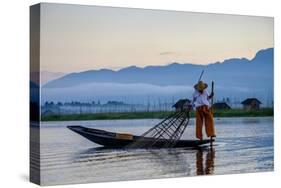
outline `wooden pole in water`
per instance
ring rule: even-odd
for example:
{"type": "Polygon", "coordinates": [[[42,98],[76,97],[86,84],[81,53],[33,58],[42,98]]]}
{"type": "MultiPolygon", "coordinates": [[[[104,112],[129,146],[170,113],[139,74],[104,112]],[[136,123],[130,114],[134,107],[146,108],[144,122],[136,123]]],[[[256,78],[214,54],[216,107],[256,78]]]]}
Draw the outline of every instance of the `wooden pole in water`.
{"type": "MultiPolygon", "coordinates": [[[[211,110],[212,116],[214,114],[214,110],[213,106],[214,100],[214,96],[212,96],[211,101],[211,110]]],[[[214,93],[214,81],[212,81],[211,89],[211,93],[214,93]]],[[[210,145],[212,149],[213,146],[213,138],[211,135],[211,142],[210,145]]]]}

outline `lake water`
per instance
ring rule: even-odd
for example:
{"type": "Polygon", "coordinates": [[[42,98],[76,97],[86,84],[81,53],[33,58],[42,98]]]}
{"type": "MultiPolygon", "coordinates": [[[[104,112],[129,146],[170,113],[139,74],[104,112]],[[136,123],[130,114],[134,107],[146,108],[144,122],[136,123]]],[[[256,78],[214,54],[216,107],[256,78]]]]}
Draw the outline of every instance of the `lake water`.
{"type": "MultiPolygon", "coordinates": [[[[117,149],[105,149],[98,145],[89,141],[66,128],[67,125],[79,125],[107,130],[115,132],[126,132],[139,135],[160,121],[159,119],[139,120],[116,120],[49,122],[42,123],[41,128],[41,185],[48,185],[96,182],[160,178],[181,177],[203,175],[212,175],[271,171],[274,169],[273,154],[273,117],[255,117],[253,118],[227,118],[215,119],[217,134],[217,138],[213,150],[208,146],[197,149],[189,149],[185,148],[177,149],[153,149],[149,150],[141,149],[133,149],[129,150],[117,149]]],[[[194,139],[195,128],[193,119],[192,118],[182,138],[194,139]]]]}

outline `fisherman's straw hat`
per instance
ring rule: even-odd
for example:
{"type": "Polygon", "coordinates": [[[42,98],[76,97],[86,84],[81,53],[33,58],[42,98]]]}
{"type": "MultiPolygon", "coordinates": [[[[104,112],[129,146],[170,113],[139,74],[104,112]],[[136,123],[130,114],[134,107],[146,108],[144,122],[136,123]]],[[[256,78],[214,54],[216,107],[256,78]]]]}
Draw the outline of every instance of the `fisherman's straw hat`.
{"type": "Polygon", "coordinates": [[[202,81],[199,81],[195,86],[194,84],[194,88],[198,91],[201,91],[207,88],[209,86],[207,84],[202,81]]]}

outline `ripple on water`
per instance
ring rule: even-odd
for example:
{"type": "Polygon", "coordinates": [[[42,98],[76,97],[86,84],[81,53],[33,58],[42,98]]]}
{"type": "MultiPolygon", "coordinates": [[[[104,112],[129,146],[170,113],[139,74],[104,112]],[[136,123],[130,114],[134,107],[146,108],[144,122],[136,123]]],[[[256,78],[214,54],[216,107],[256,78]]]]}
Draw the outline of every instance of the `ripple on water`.
{"type": "MultiPolygon", "coordinates": [[[[130,132],[134,134],[140,134],[148,128],[154,125],[157,120],[128,120],[72,122],[47,122],[42,125],[41,135],[41,181],[43,185],[113,181],[157,178],[180,177],[185,176],[230,174],[268,171],[272,171],[274,167],[273,158],[273,118],[222,118],[218,121],[216,121],[217,137],[214,148],[205,147],[200,149],[153,149],[149,150],[139,149],[132,149],[128,150],[120,149],[107,149],[95,144],[72,132],[65,127],[68,125],[76,124],[103,129],[122,132],[130,132]]],[[[194,138],[194,124],[193,119],[185,132],[183,138],[194,138]]],[[[34,151],[34,161],[38,158],[34,151]]]]}

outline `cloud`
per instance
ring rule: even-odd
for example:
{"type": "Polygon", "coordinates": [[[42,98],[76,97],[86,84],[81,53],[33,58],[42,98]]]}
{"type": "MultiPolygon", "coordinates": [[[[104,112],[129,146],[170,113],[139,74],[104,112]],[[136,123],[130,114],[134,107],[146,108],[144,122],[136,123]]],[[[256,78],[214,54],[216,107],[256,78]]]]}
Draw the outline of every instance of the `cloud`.
{"type": "Polygon", "coordinates": [[[164,51],[166,52],[162,52],[158,55],[167,55],[176,54],[176,52],[168,51],[164,51]]]}

